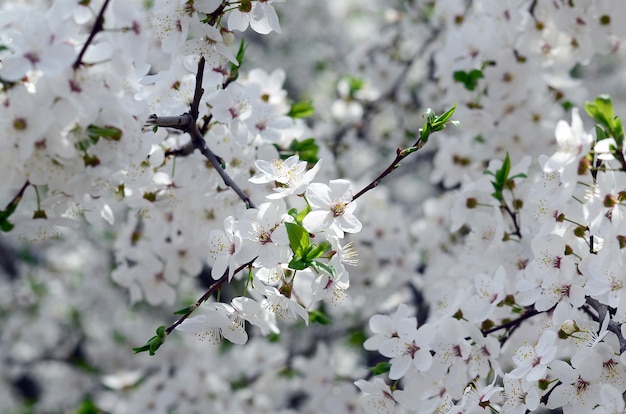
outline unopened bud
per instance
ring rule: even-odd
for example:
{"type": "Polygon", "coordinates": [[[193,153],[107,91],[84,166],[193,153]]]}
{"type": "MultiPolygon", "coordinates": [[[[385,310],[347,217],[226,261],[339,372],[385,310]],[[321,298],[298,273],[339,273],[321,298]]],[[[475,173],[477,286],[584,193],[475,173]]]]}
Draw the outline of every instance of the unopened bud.
{"type": "Polygon", "coordinates": [[[235,36],[233,32],[228,30],[222,29],[222,33],[223,41],[224,45],[229,46],[233,44],[235,40],[235,36]]]}
{"type": "Polygon", "coordinates": [[[610,208],[614,207],[617,203],[618,202],[616,197],[612,195],[608,194],[607,194],[604,199],[603,203],[604,207],[610,208]]]}
{"type": "Polygon", "coordinates": [[[579,163],[577,171],[578,175],[586,175],[588,172],[590,168],[590,161],[586,158],[582,158],[579,163]]]}
{"type": "Polygon", "coordinates": [[[583,238],[587,229],[585,227],[581,226],[577,226],[573,231],[574,235],[579,238],[583,238]]]}
{"type": "Polygon", "coordinates": [[[579,329],[575,321],[571,320],[566,320],[561,324],[560,329],[561,331],[567,335],[571,335],[574,333],[579,331],[579,329]]]}

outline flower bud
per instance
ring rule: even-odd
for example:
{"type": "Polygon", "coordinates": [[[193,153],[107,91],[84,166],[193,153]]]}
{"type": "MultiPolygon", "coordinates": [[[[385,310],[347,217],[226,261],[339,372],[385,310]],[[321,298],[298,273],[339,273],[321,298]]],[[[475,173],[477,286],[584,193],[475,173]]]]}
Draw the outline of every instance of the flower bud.
{"type": "Polygon", "coordinates": [[[233,32],[223,29],[221,30],[222,34],[223,40],[224,45],[229,46],[233,44],[235,40],[235,36],[233,32]]]}
{"type": "Polygon", "coordinates": [[[561,325],[560,330],[567,335],[571,335],[576,332],[580,330],[579,329],[575,321],[571,320],[565,320],[561,325]]]}

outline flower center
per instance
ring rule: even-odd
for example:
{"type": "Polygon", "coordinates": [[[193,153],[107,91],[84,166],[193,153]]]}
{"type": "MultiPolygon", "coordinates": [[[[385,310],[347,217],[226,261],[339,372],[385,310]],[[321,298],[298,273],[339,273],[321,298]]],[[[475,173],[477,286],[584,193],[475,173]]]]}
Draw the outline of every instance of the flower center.
{"type": "Polygon", "coordinates": [[[346,203],[335,203],[335,204],[331,206],[331,211],[335,217],[337,217],[343,215],[345,212],[346,207],[346,203]]]}

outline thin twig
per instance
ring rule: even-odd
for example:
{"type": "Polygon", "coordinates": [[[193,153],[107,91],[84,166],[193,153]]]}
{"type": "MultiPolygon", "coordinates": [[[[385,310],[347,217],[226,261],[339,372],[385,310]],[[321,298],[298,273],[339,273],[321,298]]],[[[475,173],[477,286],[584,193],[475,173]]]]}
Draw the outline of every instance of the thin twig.
{"type": "Polygon", "coordinates": [[[104,14],[108,5],[110,0],[105,0],[101,9],[95,21],[91,32],[88,38],[72,67],[75,71],[80,67],[82,63],[82,59],[87,49],[92,42],[94,38],[97,33],[103,30],[104,20],[104,14]]]}
{"type": "Polygon", "coordinates": [[[534,309],[531,309],[516,319],[506,323],[486,330],[482,330],[483,335],[486,336],[499,330],[512,328],[520,325],[523,321],[532,317],[542,312],[540,312],[534,309]]]}
{"type": "MultiPolygon", "coordinates": [[[[190,306],[188,311],[183,315],[175,322],[165,330],[166,335],[169,335],[175,328],[181,324],[199,307],[206,301],[210,298],[213,293],[220,289],[225,282],[229,280],[229,271],[227,268],[223,275],[211,285],[205,293],[196,301],[194,305],[190,306]]],[[[256,257],[249,262],[238,267],[233,274],[235,274],[239,272],[245,268],[251,266],[256,259],[256,257]]]]}
{"type": "Polygon", "coordinates": [[[400,166],[400,162],[410,154],[421,148],[424,144],[420,136],[417,141],[409,148],[413,148],[416,150],[412,151],[402,150],[401,148],[397,148],[395,158],[386,169],[369,184],[355,195],[353,196],[352,201],[353,201],[360,197],[368,191],[373,189],[377,187],[383,179],[393,171],[400,166]]]}
{"type": "Polygon", "coordinates": [[[520,230],[519,224],[517,220],[518,216],[517,217],[517,212],[513,212],[510,208],[506,203],[502,203],[504,204],[500,207],[505,210],[511,218],[512,221],[515,228],[515,231],[512,233],[521,239],[522,239],[521,228],[520,230]]]}

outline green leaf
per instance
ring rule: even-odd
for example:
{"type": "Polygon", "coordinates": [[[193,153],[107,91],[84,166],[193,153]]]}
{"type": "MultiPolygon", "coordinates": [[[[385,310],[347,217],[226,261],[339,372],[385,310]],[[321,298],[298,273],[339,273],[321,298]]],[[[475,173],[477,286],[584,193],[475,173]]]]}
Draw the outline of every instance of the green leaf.
{"type": "Polygon", "coordinates": [[[300,258],[304,258],[310,247],[310,241],[309,234],[305,228],[300,225],[293,223],[285,223],[286,228],[291,248],[294,253],[294,255],[300,258]]]}
{"type": "Polygon", "coordinates": [[[443,126],[448,123],[451,122],[450,119],[454,113],[456,108],[456,104],[454,104],[451,108],[439,116],[435,118],[434,122],[432,123],[435,125],[439,125],[439,124],[443,126]]]}
{"type": "Polygon", "coordinates": [[[462,83],[467,90],[472,91],[476,88],[479,79],[484,78],[482,71],[477,69],[474,69],[468,72],[462,71],[457,71],[453,72],[453,79],[457,82],[462,83]]]}
{"type": "Polygon", "coordinates": [[[380,375],[389,372],[391,367],[391,363],[387,362],[380,362],[374,367],[370,367],[369,369],[373,374],[374,375],[380,375]]]}
{"type": "Polygon", "coordinates": [[[300,257],[295,257],[289,262],[288,267],[295,270],[303,270],[309,267],[311,263],[310,261],[305,260],[300,257]]]}
{"type": "Polygon", "coordinates": [[[195,304],[176,311],[172,314],[177,315],[184,315],[192,311],[196,308],[195,304]]]}
{"type": "Polygon", "coordinates": [[[511,166],[510,159],[508,152],[507,152],[501,168],[496,172],[495,177],[499,184],[500,184],[504,185],[507,181],[511,166]]]}
{"type": "Polygon", "coordinates": [[[562,108],[566,111],[568,111],[574,107],[574,104],[570,101],[566,100],[561,103],[562,108]]]}
{"type": "Polygon", "coordinates": [[[347,79],[349,88],[348,96],[351,98],[354,98],[357,92],[364,88],[365,83],[363,79],[361,78],[356,77],[352,76],[346,76],[345,79],[347,79]]]}
{"type": "Polygon", "coordinates": [[[3,232],[8,232],[12,230],[14,225],[8,221],[9,217],[14,213],[22,198],[22,196],[18,194],[7,206],[5,210],[0,210],[0,230],[3,232]]]}
{"type": "Polygon", "coordinates": [[[292,208],[288,210],[287,214],[296,220],[298,215],[298,210],[296,208],[292,208]]]}
{"type": "Polygon", "coordinates": [[[239,68],[240,68],[244,58],[246,46],[243,38],[242,37],[239,47],[238,51],[235,58],[238,64],[230,63],[229,80],[233,81],[237,79],[239,74],[239,68]]]}
{"type": "MultiPolygon", "coordinates": [[[[299,141],[295,139],[290,143],[289,150],[294,154],[298,154],[300,160],[302,160],[312,164],[316,163],[319,159],[318,160],[318,155],[319,147],[316,142],[314,138],[309,138],[302,141],[299,141]]],[[[285,159],[293,154],[286,155],[285,159]]]]}
{"type": "Polygon", "coordinates": [[[330,243],[326,241],[325,241],[317,245],[313,245],[312,249],[309,250],[306,255],[306,259],[309,260],[313,260],[318,258],[323,255],[327,252],[331,250],[332,247],[330,243]]]}
{"type": "Polygon", "coordinates": [[[368,339],[368,337],[365,331],[361,329],[355,329],[354,331],[350,332],[347,338],[348,343],[349,345],[358,349],[361,350],[363,347],[364,342],[368,339]]]}
{"type": "Polygon", "coordinates": [[[156,330],[156,335],[149,339],[147,343],[144,346],[132,348],[135,353],[139,353],[148,351],[151,356],[155,355],[155,354],[158,349],[165,341],[166,337],[166,326],[159,326],[156,330]]]}
{"type": "Polygon", "coordinates": [[[596,97],[592,103],[588,101],[583,104],[587,113],[594,121],[606,127],[610,127],[610,121],[614,116],[613,105],[610,96],[606,95],[601,95],[596,97]]]}
{"type": "Polygon", "coordinates": [[[297,223],[301,225],[304,218],[311,210],[310,206],[308,204],[304,209],[297,214],[296,219],[297,223]]]}
{"type": "Polygon", "coordinates": [[[314,311],[309,311],[309,321],[312,323],[318,323],[322,325],[328,325],[332,323],[332,322],[331,318],[320,310],[312,310],[314,311]]]}
{"type": "Polygon", "coordinates": [[[0,231],[4,232],[8,232],[12,230],[14,226],[13,224],[9,222],[7,217],[4,217],[0,219],[0,231]]]}
{"type": "Polygon", "coordinates": [[[308,102],[303,102],[293,103],[287,115],[293,118],[307,118],[312,116],[315,112],[314,108],[311,101],[306,101],[308,102]]]}
{"type": "Polygon", "coordinates": [[[319,261],[315,261],[311,263],[313,266],[321,268],[324,271],[333,277],[337,277],[337,273],[334,267],[326,263],[324,263],[319,261]]]}
{"type": "MultiPolygon", "coordinates": [[[[510,179],[509,176],[511,165],[510,159],[508,151],[500,169],[494,172],[493,172],[487,170],[482,173],[486,174],[491,175],[495,178],[495,181],[490,181],[495,191],[490,195],[499,201],[499,202],[503,202],[504,200],[502,193],[506,186],[508,180],[510,179]]],[[[526,176],[522,174],[519,174],[512,178],[526,176]]]]}
{"type": "Polygon", "coordinates": [[[101,127],[93,124],[88,126],[86,132],[89,138],[93,140],[94,143],[97,142],[98,138],[103,138],[115,141],[119,141],[122,136],[122,132],[119,128],[112,126],[107,126],[101,127]]]}
{"type": "Polygon", "coordinates": [[[72,414],[96,414],[103,413],[103,411],[98,408],[92,400],[88,397],[82,402],[81,406],[72,414]]]}
{"type": "Polygon", "coordinates": [[[603,140],[609,137],[604,129],[598,125],[596,125],[595,128],[596,136],[596,140],[599,141],[603,140]]]}
{"type": "Polygon", "coordinates": [[[611,98],[607,95],[601,95],[596,97],[593,102],[585,102],[584,106],[587,113],[592,119],[603,127],[608,134],[614,138],[619,148],[622,148],[624,139],[624,133],[622,124],[620,118],[614,114],[614,110],[611,98]]]}

